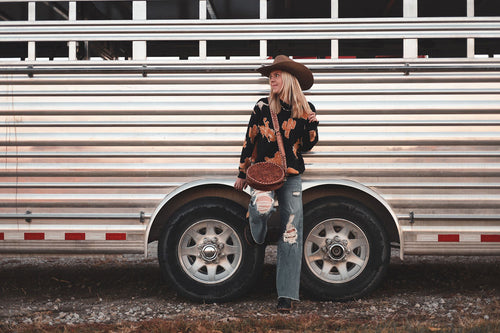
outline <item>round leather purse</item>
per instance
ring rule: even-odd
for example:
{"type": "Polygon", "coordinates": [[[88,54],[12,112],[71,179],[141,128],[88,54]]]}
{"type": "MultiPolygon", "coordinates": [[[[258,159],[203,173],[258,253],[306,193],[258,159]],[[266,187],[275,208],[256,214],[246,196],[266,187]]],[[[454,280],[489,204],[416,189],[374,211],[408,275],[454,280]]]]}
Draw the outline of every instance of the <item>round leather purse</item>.
{"type": "Polygon", "coordinates": [[[262,162],[251,165],[247,170],[246,177],[247,183],[249,186],[257,190],[267,191],[271,191],[276,190],[283,186],[285,179],[285,172],[282,166],[271,162],[262,162]]]}

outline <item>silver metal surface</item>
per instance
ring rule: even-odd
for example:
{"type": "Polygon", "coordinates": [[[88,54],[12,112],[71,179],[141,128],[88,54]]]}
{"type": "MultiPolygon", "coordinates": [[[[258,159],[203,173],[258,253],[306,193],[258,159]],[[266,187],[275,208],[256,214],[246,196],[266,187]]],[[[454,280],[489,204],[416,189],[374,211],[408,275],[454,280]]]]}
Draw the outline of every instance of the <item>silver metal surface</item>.
{"type": "Polygon", "coordinates": [[[39,214],[34,214],[27,212],[23,214],[1,214],[0,219],[28,219],[32,220],[37,219],[50,219],[57,220],[55,219],[68,220],[77,220],[86,219],[90,220],[94,219],[108,219],[115,220],[113,219],[123,220],[127,219],[136,220],[142,220],[151,218],[149,215],[141,214],[59,214],[55,213],[39,214]]]}
{"type": "MultiPolygon", "coordinates": [[[[213,71],[205,75],[197,74],[194,81],[177,78],[178,74],[163,73],[160,77],[136,77],[132,74],[122,74],[115,79],[95,73],[90,82],[85,75],[76,75],[65,85],[62,75],[54,74],[49,77],[6,77],[2,79],[5,89],[0,98],[5,147],[1,155],[2,169],[0,213],[4,222],[25,224],[22,212],[29,210],[36,214],[102,214],[101,224],[107,225],[106,214],[126,213],[136,217],[141,210],[150,215],[161,207],[165,197],[178,186],[198,179],[220,177],[230,183],[236,172],[240,147],[250,111],[258,97],[265,95],[266,85],[256,74],[245,72],[219,75],[213,71]],[[16,219],[7,219],[5,214],[18,214],[16,219]],[[190,96],[189,89],[197,93],[190,96]]],[[[404,227],[409,220],[400,218],[415,210],[416,224],[422,223],[418,216],[450,214],[499,216],[500,150],[498,81],[492,80],[488,72],[413,73],[409,75],[389,73],[364,73],[360,71],[356,76],[322,72],[308,97],[317,107],[320,121],[320,144],[306,157],[307,167],[306,180],[321,184],[344,178],[372,187],[398,216],[404,227]]],[[[426,222],[464,226],[478,218],[437,218],[426,222]]],[[[29,226],[34,230],[41,223],[48,224],[51,219],[35,220],[29,226]]],[[[63,231],[71,220],[53,220],[63,231]]],[[[124,225],[116,224],[109,227],[118,230],[135,221],[131,220],[124,225]]],[[[488,218],[489,223],[498,223],[498,219],[488,218]]],[[[361,69],[365,65],[350,61],[361,69]]]]}
{"type": "MultiPolygon", "coordinates": [[[[272,62],[267,56],[266,40],[306,39],[331,41],[333,50],[339,39],[401,39],[405,58],[341,59],[332,51],[331,59],[297,59],[313,69],[316,83],[306,96],[317,108],[320,124],[318,145],[305,158],[304,188],[313,197],[325,189],[355,189],[362,198],[372,198],[387,212],[387,224],[395,224],[396,236],[390,240],[401,243],[401,254],[500,254],[500,139],[500,58],[476,58],[470,46],[465,56],[453,58],[418,58],[418,38],[456,38],[471,40],[478,38],[500,38],[500,17],[468,17],[402,18],[214,20],[84,20],[38,21],[31,9],[29,21],[0,22],[0,42],[27,42],[28,60],[0,58],[0,253],[100,253],[145,252],[155,221],[162,222],[162,208],[174,204],[183,193],[194,193],[199,188],[222,188],[229,192],[236,175],[246,125],[255,102],[269,92],[267,80],[254,71],[262,64],[272,62]],[[123,41],[188,40],[200,42],[200,54],[190,59],[150,57],[132,60],[75,60],[76,41],[123,41]],[[256,56],[222,58],[206,56],[206,40],[261,40],[256,56]],[[68,58],[50,60],[36,59],[35,43],[61,41],[70,43],[68,58]],[[85,234],[85,240],[70,240],[78,234],[85,234]]],[[[208,261],[214,253],[213,244],[200,250],[208,261]]],[[[199,279],[222,279],[209,273],[199,279]]],[[[136,51],[145,56],[145,50],[138,47],[136,51]]],[[[346,251],[344,244],[334,248],[346,251]]]]}
{"type": "Polygon", "coordinates": [[[398,39],[429,38],[500,38],[500,19],[496,17],[440,17],[438,18],[400,18],[330,19],[271,19],[261,20],[257,19],[235,20],[170,20],[166,21],[156,20],[146,21],[142,20],[84,21],[45,21],[29,24],[22,22],[5,22],[0,27],[0,38],[5,41],[67,41],[71,40],[96,41],[171,40],[261,40],[289,39],[292,34],[294,39],[398,39]]]}

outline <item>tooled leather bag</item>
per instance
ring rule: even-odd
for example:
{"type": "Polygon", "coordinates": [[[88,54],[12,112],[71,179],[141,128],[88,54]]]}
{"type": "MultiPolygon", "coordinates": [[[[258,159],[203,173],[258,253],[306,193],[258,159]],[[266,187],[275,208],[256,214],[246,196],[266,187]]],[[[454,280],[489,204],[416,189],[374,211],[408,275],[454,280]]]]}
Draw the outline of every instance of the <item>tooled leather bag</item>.
{"type": "Polygon", "coordinates": [[[277,116],[274,112],[270,111],[276,136],[282,163],[281,165],[271,162],[261,162],[253,164],[247,169],[246,176],[247,184],[254,189],[264,191],[272,191],[281,188],[286,180],[286,172],[287,168],[286,161],[286,156],[278,121],[277,116]]]}

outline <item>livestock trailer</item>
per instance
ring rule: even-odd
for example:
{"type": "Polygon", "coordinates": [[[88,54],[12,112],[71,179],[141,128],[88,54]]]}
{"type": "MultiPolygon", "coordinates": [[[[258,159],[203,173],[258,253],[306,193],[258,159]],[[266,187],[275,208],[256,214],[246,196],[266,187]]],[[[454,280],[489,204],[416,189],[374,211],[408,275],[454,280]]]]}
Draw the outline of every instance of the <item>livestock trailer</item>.
{"type": "MultiPolygon", "coordinates": [[[[401,258],[410,255],[500,255],[500,3],[492,0],[207,0],[129,1],[0,1],[0,255],[27,254],[73,255],[147,253],[148,244],[157,240],[160,267],[168,282],[182,295],[196,300],[217,301],[231,300],[249,290],[261,272],[264,248],[247,245],[243,236],[249,194],[233,188],[246,127],[254,103],[269,92],[268,82],[254,70],[279,54],[287,54],[312,69],[316,83],[305,95],[317,107],[319,123],[319,143],[307,156],[303,195],[305,216],[302,289],[320,299],[339,300],[361,298],[376,287],[388,267],[391,247],[398,247],[401,258]]],[[[280,237],[275,216],[269,225],[268,245],[280,237]]]]}

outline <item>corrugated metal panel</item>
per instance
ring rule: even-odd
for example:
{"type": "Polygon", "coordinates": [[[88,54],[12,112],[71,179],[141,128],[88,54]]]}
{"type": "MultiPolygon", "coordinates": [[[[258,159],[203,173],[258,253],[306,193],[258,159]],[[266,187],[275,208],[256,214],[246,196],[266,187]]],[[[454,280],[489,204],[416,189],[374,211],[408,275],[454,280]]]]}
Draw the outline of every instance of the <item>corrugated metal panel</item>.
{"type": "MultiPolygon", "coordinates": [[[[78,234],[101,228],[112,233],[125,233],[123,251],[141,251],[148,221],[141,221],[141,216],[150,216],[163,198],[181,184],[203,178],[235,179],[246,124],[254,103],[268,92],[267,81],[251,70],[260,65],[261,60],[177,61],[84,61],[40,62],[4,61],[0,69],[0,132],[3,144],[0,154],[0,226],[3,230],[0,251],[32,250],[43,245],[28,237],[27,246],[17,242],[28,233],[59,240],[68,226],[78,234]]],[[[341,60],[306,60],[315,73],[316,83],[306,97],[316,105],[320,122],[320,144],[306,157],[307,167],[306,180],[349,179],[371,187],[385,199],[399,217],[409,254],[429,249],[426,237],[416,237],[440,228],[458,235],[460,229],[473,223],[478,232],[497,233],[500,219],[500,66],[498,59],[466,60],[437,59],[341,60]]],[[[293,34],[297,39],[380,38],[500,37],[500,18],[442,18],[406,19],[345,20],[290,20],[203,22],[198,21],[138,22],[5,22],[0,27],[1,41],[180,39],[189,40],[284,39],[293,34]]],[[[97,236],[94,251],[106,251],[104,233],[97,236]]],[[[70,251],[71,246],[61,241],[54,250],[70,251]]],[[[474,251],[499,251],[494,245],[474,251]]],[[[119,251],[120,245],[113,244],[108,251],[119,251]]]]}
{"type": "Polygon", "coordinates": [[[31,25],[15,22],[7,22],[0,26],[0,39],[7,41],[66,41],[71,40],[100,41],[165,40],[264,40],[289,39],[292,33],[294,39],[366,39],[439,38],[500,38],[500,26],[499,19],[495,17],[454,17],[448,18],[440,17],[438,18],[406,18],[320,19],[269,19],[265,21],[248,19],[244,20],[173,20],[163,21],[157,20],[146,22],[142,21],[116,20],[110,22],[94,21],[79,21],[71,22],[47,21],[42,24],[31,25]]]}
{"type": "MultiPolygon", "coordinates": [[[[64,181],[69,177],[84,177],[83,184],[97,177],[121,176],[120,183],[152,183],[146,177],[155,175],[158,182],[185,181],[204,164],[204,175],[232,176],[234,172],[249,111],[258,97],[265,95],[267,87],[257,75],[242,73],[241,78],[236,74],[226,77],[209,76],[215,78],[211,84],[194,84],[184,78],[178,83],[166,73],[161,76],[170,83],[158,82],[159,78],[126,76],[127,84],[106,83],[78,84],[78,78],[72,78],[72,85],[59,84],[60,77],[30,79],[29,85],[22,81],[10,87],[8,93],[2,94],[3,105],[10,103],[16,119],[6,122],[9,129],[16,123],[17,165],[12,152],[4,174],[13,177],[17,174],[20,183],[45,183],[47,177],[64,181]],[[245,82],[238,82],[244,76],[245,82]]],[[[500,167],[497,148],[500,141],[499,121],[500,87],[499,82],[484,82],[481,74],[459,75],[466,80],[449,81],[451,73],[443,83],[439,74],[425,75],[426,83],[418,73],[407,76],[357,74],[358,82],[348,82],[353,79],[322,72],[308,97],[319,109],[321,141],[314,153],[308,156],[310,178],[348,177],[376,186],[376,182],[415,183],[428,178],[446,177],[446,183],[477,177],[497,178],[500,167]]],[[[59,189],[42,201],[24,185],[18,194],[21,211],[30,207],[29,201],[53,207],[62,200],[68,188],[59,189]]],[[[85,189],[81,201],[100,202],[106,197],[120,207],[131,205],[126,195],[108,194],[99,191],[88,198],[85,189]]],[[[403,208],[415,198],[406,198],[401,194],[386,193],[387,198],[403,208]]],[[[133,199],[149,201],[152,207],[161,197],[143,193],[133,199]]],[[[434,198],[426,196],[413,202],[414,207],[426,206],[425,201],[434,198]]],[[[399,192],[418,193],[423,190],[400,189],[399,192]]],[[[478,202],[472,197],[464,197],[465,201],[478,202]]]]}
{"type": "MultiPolygon", "coordinates": [[[[255,100],[266,94],[267,84],[255,74],[244,72],[229,75],[213,73],[196,75],[189,79],[166,73],[151,77],[125,75],[115,78],[94,75],[90,84],[87,77],[72,77],[69,85],[62,83],[63,77],[57,75],[12,81],[0,96],[4,120],[1,131],[11,133],[5,146],[0,205],[3,212],[17,212],[83,214],[151,214],[162,199],[179,184],[206,177],[234,178],[246,123],[255,100]]],[[[306,180],[350,179],[370,186],[383,196],[399,216],[406,216],[413,211],[419,224],[464,226],[470,221],[443,216],[436,220],[419,220],[419,215],[454,214],[469,216],[476,214],[500,216],[499,192],[500,175],[500,83],[489,79],[497,73],[425,74],[413,73],[409,75],[357,73],[355,81],[352,76],[322,72],[307,97],[317,106],[320,122],[320,143],[307,158],[306,180]]],[[[137,219],[74,220],[77,225],[101,224],[121,230],[141,223],[137,219]]],[[[68,223],[65,219],[34,219],[30,224],[20,219],[21,230],[40,230],[53,223],[68,223]]],[[[410,252],[414,235],[409,219],[401,218],[410,252]]],[[[498,220],[486,219],[473,222],[479,226],[498,225],[498,220]]]]}

